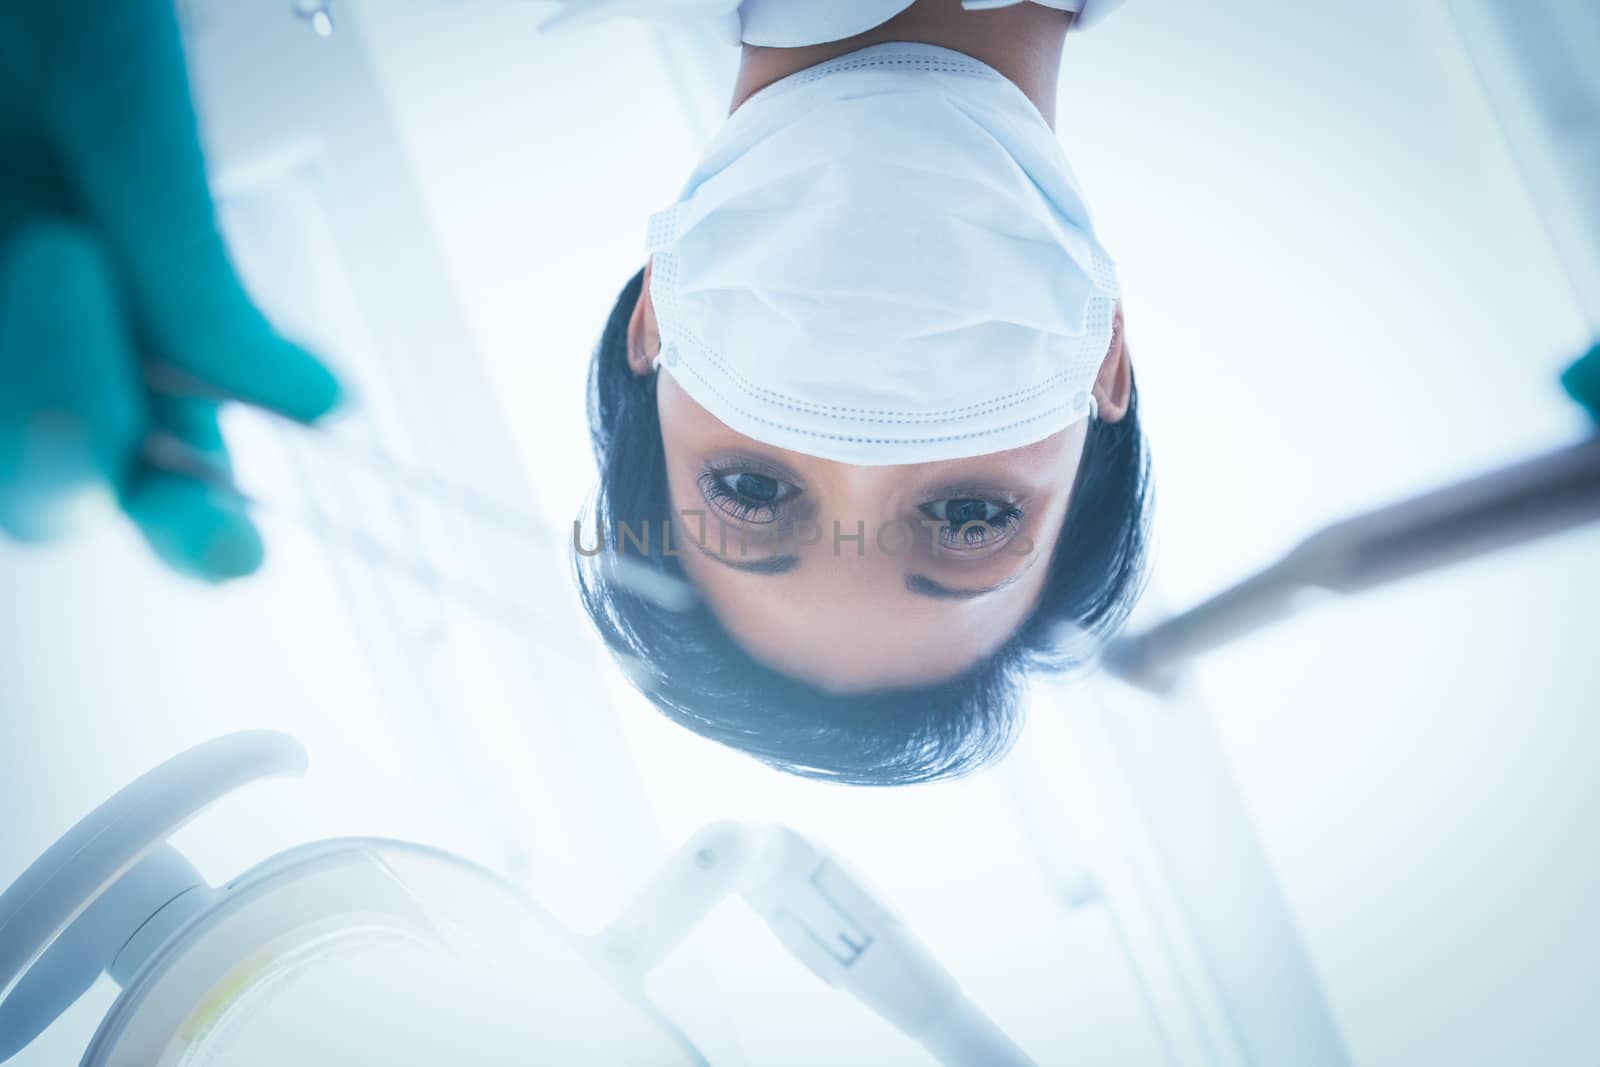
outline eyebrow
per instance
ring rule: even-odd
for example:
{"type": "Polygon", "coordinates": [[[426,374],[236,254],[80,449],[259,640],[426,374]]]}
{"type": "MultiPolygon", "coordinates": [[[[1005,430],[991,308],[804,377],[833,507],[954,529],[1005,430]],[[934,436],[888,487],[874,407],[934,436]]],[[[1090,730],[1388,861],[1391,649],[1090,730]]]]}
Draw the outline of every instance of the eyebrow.
{"type": "MultiPolygon", "coordinates": [[[[1017,573],[988,587],[973,589],[960,589],[947,586],[927,576],[915,573],[906,575],[904,583],[908,592],[933,599],[961,601],[975,599],[1002,590],[1021,580],[1029,568],[1025,567],[1017,573]]],[[[740,572],[766,576],[776,576],[790,573],[800,565],[800,557],[790,554],[767,557],[750,561],[735,560],[712,551],[696,540],[695,545],[705,556],[721,565],[740,572]]]]}
{"type": "Polygon", "coordinates": [[[800,563],[800,557],[794,554],[773,556],[754,560],[736,560],[712,551],[699,541],[692,541],[704,556],[724,566],[740,572],[767,576],[785,575],[797,568],[800,563]]]}
{"type": "Polygon", "coordinates": [[[984,596],[1005,588],[1019,581],[1028,570],[1024,567],[1021,571],[991,586],[975,589],[964,589],[952,588],[924,575],[918,574],[908,574],[905,578],[905,587],[910,593],[935,599],[946,600],[969,600],[984,596]]]}

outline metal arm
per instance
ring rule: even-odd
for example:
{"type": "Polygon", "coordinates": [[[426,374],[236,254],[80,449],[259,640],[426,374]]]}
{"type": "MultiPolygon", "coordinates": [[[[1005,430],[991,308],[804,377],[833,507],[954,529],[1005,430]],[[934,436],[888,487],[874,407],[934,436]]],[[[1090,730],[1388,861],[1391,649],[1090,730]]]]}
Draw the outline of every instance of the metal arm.
{"type": "Polygon", "coordinates": [[[1597,437],[1334,524],[1310,536],[1276,564],[1140,635],[1116,642],[1106,651],[1106,665],[1112,673],[1150,689],[1165,689],[1180,663],[1290,615],[1309,592],[1357,593],[1407,577],[1600,520],[1600,441],[1597,437]]]}
{"type": "Polygon", "coordinates": [[[707,827],[678,850],[624,915],[593,940],[601,964],[619,983],[636,988],[724,899],[736,892],[760,915],[790,952],[827,983],[846,991],[919,1043],[947,1067],[1032,1067],[1033,1062],[962,993],[957,982],[912,935],[902,922],[857,878],[823,850],[785,826],[757,827],[724,821],[707,827]]]}

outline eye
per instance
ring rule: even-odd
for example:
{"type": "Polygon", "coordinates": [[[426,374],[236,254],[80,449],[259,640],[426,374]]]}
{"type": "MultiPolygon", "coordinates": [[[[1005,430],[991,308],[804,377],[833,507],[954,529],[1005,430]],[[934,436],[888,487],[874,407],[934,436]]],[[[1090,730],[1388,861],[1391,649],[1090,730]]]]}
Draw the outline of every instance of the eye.
{"type": "Polygon", "coordinates": [[[708,470],[700,478],[702,493],[712,506],[738,521],[755,525],[771,523],[776,519],[780,508],[803,491],[798,486],[776,475],[747,469],[731,468],[708,470]]]}
{"type": "Polygon", "coordinates": [[[1010,536],[1023,519],[1023,513],[1014,505],[972,497],[951,497],[922,504],[919,509],[929,520],[940,524],[935,531],[940,546],[956,551],[970,551],[991,546],[1010,536]]]}

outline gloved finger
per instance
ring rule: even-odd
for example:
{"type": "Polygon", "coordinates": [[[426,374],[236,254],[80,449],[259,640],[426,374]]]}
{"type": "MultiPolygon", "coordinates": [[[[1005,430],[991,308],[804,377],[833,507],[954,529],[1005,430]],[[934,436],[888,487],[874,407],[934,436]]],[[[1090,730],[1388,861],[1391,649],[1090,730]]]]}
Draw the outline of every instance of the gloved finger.
{"type": "MultiPolygon", "coordinates": [[[[157,555],[176,571],[211,581],[223,581],[245,576],[258,570],[264,558],[264,545],[239,496],[188,475],[157,468],[143,461],[136,464],[122,491],[121,504],[157,555]]],[[[220,471],[228,470],[228,461],[214,403],[186,398],[152,397],[152,432],[171,436],[205,458],[220,471]]]]}
{"type": "Polygon", "coordinates": [[[1562,384],[1570,396],[1584,407],[1595,420],[1600,421],[1600,342],[1596,342],[1587,354],[1569,366],[1561,376],[1562,384]]]}
{"type": "Polygon", "coordinates": [[[248,296],[228,256],[215,220],[172,0],[120,0],[113,4],[83,0],[57,0],[55,18],[74,23],[55,57],[50,97],[40,104],[87,218],[100,228],[129,289],[129,307],[151,357],[175,367],[220,393],[309,422],[338,405],[341,394],[337,379],[320,361],[276,333],[248,296]]]}
{"type": "Polygon", "coordinates": [[[18,539],[40,540],[61,534],[88,488],[113,484],[123,475],[144,431],[145,411],[129,335],[117,297],[112,270],[102,250],[85,231],[63,222],[47,221],[22,226],[0,249],[0,528],[18,539]]]}

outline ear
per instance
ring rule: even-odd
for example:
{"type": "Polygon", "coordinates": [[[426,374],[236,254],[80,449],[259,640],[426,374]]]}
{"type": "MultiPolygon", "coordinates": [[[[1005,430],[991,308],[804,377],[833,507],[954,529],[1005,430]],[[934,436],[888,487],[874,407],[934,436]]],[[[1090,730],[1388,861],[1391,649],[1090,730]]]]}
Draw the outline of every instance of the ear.
{"type": "Polygon", "coordinates": [[[1126,415],[1131,402],[1132,380],[1131,358],[1125,337],[1122,305],[1119,300],[1114,317],[1113,337],[1093,390],[1098,406],[1098,417],[1105,422],[1118,422],[1126,415]]]}
{"type": "Polygon", "coordinates": [[[654,359],[661,349],[661,338],[651,295],[652,260],[645,268],[642,289],[631,316],[628,328],[628,349],[627,356],[629,367],[635,375],[644,376],[654,372],[654,359]]]}

